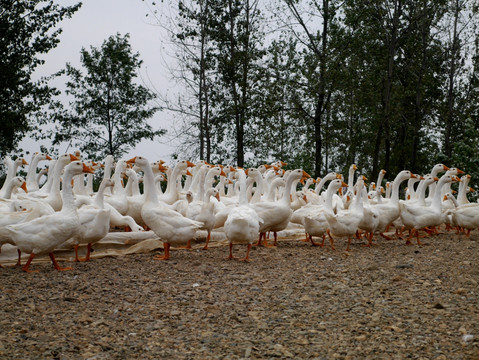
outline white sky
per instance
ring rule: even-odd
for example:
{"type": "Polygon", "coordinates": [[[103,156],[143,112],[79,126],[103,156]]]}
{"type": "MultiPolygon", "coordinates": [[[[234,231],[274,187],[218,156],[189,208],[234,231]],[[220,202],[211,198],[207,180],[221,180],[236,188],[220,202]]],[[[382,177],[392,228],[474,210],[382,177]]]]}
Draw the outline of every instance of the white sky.
{"type": "MultiPolygon", "coordinates": [[[[168,82],[169,75],[161,60],[162,48],[162,42],[165,38],[160,27],[150,25],[146,16],[148,10],[144,2],[140,0],[83,0],[83,5],[71,18],[63,21],[59,26],[63,29],[58,46],[43,57],[46,63],[34,73],[38,77],[47,76],[64,68],[67,62],[71,63],[74,67],[81,68],[80,57],[81,48],[100,47],[108,37],[117,33],[123,35],[130,33],[130,42],[133,52],[138,52],[143,63],[140,73],[142,78],[149,78],[159,91],[164,91],[175,85],[168,82]]],[[[171,153],[175,150],[169,138],[161,138],[158,142],[144,141],[128,154],[124,158],[139,155],[145,156],[151,161],[162,159],[169,162],[171,153]]],[[[167,114],[158,112],[150,122],[155,129],[160,128],[169,129],[172,119],[168,121],[167,114]]],[[[31,152],[39,151],[40,144],[49,147],[48,142],[36,142],[26,139],[20,143],[20,147],[31,152]]],[[[73,5],[79,1],[69,0],[57,0],[56,2],[64,6],[73,5]]],[[[61,89],[65,79],[53,85],[61,89]]],[[[67,144],[59,148],[61,154],[66,150],[67,144]]]]}

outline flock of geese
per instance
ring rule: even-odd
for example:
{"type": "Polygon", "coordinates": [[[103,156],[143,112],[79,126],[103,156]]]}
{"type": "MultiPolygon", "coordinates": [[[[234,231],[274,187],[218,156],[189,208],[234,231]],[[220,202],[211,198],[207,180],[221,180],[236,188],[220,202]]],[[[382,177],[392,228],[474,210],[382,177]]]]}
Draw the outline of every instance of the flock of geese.
{"type": "Polygon", "coordinates": [[[31,263],[36,255],[48,253],[56,270],[64,270],[55,259],[54,252],[60,245],[70,244],[75,250],[75,261],[89,261],[92,245],[104,238],[114,227],[134,232],[152,230],[164,243],[164,253],[157,260],[167,260],[170,256],[170,246],[191,248],[190,242],[199,230],[206,230],[208,235],[203,249],[207,250],[213,229],[222,228],[229,243],[229,259],[233,259],[233,244],[246,244],[247,248],[243,261],[250,261],[249,254],[253,245],[272,247],[277,245],[277,232],[285,230],[291,222],[303,226],[306,234],[305,240],[316,246],[323,246],[327,237],[333,250],[335,237],[348,237],[348,252],[352,239],[364,237],[368,242],[363,245],[372,246],[375,234],[391,240],[386,233],[391,225],[395,225],[397,238],[405,238],[408,245],[414,237],[421,244],[420,230],[428,235],[438,232],[441,225],[469,235],[471,230],[479,227],[479,203],[469,203],[467,193],[473,190],[468,185],[470,175],[459,176],[463,171],[440,164],[435,165],[428,175],[422,176],[403,170],[390,182],[384,181],[385,171],[380,172],[376,183],[372,182],[367,187],[363,174],[355,177],[356,165],[351,165],[346,183],[342,175],[332,172],[322,178],[314,179],[301,169],[285,170],[286,164],[282,161],[248,169],[212,165],[205,162],[180,161],[173,167],[167,167],[163,161],[151,163],[144,157],[138,156],[129,160],[114,161],[113,156],[107,156],[102,164],[81,160],[80,152],[52,159],[45,153],[34,153],[25,178],[16,175],[19,167],[29,164],[22,158],[13,159],[5,156],[6,178],[0,193],[0,247],[7,243],[17,247],[19,267],[22,253],[31,254],[22,269],[29,273],[31,263]],[[103,179],[96,193],[93,189],[93,173],[103,167],[103,179]],[[87,245],[87,256],[81,260],[78,255],[79,244],[87,245]],[[460,182],[456,198],[451,187],[452,182],[460,182]],[[49,161],[48,169],[38,170],[40,161],[49,161]],[[269,232],[274,234],[274,244],[268,244],[269,232]],[[407,181],[406,192],[400,192],[401,185],[407,181]],[[48,179],[40,186],[45,174],[48,179]],[[315,241],[319,236],[321,243],[315,241]]]}

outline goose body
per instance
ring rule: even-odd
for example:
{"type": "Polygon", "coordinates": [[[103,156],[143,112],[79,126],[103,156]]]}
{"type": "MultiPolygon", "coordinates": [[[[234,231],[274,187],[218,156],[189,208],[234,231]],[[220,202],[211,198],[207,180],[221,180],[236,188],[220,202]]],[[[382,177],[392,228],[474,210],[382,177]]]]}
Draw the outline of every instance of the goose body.
{"type": "Polygon", "coordinates": [[[23,252],[31,255],[22,269],[29,272],[29,266],[35,255],[49,253],[51,259],[54,266],[57,270],[68,270],[60,267],[56,261],[53,252],[54,249],[74,235],[80,225],[80,223],[74,202],[71,182],[73,175],[94,171],[79,161],[75,161],[65,167],[62,192],[63,198],[63,205],[62,210],[53,214],[18,224],[10,225],[6,227],[10,237],[17,248],[23,252]]]}
{"type": "Polygon", "coordinates": [[[432,203],[427,206],[416,204],[409,204],[406,202],[400,202],[401,218],[406,228],[413,230],[407,241],[408,245],[413,234],[417,235],[417,241],[419,245],[421,244],[419,238],[419,230],[423,229],[427,227],[432,227],[440,225],[444,222],[442,213],[441,204],[442,197],[441,192],[442,188],[446,183],[450,183],[455,180],[455,176],[449,175],[444,175],[439,180],[436,187],[432,203]]]}
{"type": "Polygon", "coordinates": [[[78,209],[78,213],[80,224],[72,240],[75,250],[75,261],[88,261],[90,258],[90,254],[92,245],[102,239],[108,234],[110,227],[110,208],[104,208],[104,202],[103,200],[105,188],[113,186],[113,181],[109,179],[103,180],[95,197],[94,204],[84,206],[78,209]],[[88,244],[86,257],[82,260],[79,259],[78,254],[78,244],[88,244]]]}
{"type": "MultiPolygon", "coordinates": [[[[359,185],[357,195],[349,209],[344,209],[335,214],[333,211],[332,205],[330,201],[327,202],[324,213],[329,225],[329,235],[333,241],[333,236],[340,237],[348,236],[348,246],[346,250],[349,251],[352,237],[356,232],[363,217],[362,187],[365,185],[361,177],[358,181],[359,185]]],[[[335,180],[333,183],[333,190],[337,187],[339,182],[335,180]]],[[[334,246],[332,241],[332,248],[334,246]]]]}
{"type": "Polygon", "coordinates": [[[246,176],[243,169],[238,169],[235,175],[239,177],[240,187],[240,194],[239,205],[231,209],[225,222],[224,227],[225,235],[229,242],[229,259],[234,259],[232,251],[234,244],[247,244],[247,252],[245,257],[241,260],[250,262],[249,255],[252,245],[258,234],[262,220],[254,209],[248,204],[246,194],[246,176]]]}
{"type": "Polygon", "coordinates": [[[195,237],[197,230],[201,228],[204,224],[187,218],[175,211],[161,204],[158,199],[158,195],[155,186],[153,173],[146,158],[138,156],[128,161],[135,162],[144,171],[145,198],[145,202],[142,207],[141,211],[141,215],[146,225],[155,232],[155,233],[163,241],[165,253],[163,257],[156,257],[160,260],[169,260],[169,250],[171,245],[176,246],[184,244],[195,237]]]}

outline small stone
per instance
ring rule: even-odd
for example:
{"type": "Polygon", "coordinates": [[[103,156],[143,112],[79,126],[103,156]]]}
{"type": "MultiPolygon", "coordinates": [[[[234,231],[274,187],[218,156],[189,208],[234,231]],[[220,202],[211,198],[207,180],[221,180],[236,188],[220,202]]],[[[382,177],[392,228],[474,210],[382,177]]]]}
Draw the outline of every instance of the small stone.
{"type": "Polygon", "coordinates": [[[466,334],[462,336],[462,341],[466,343],[473,340],[474,339],[474,335],[470,334],[466,334]]]}
{"type": "Polygon", "coordinates": [[[440,303],[436,303],[433,307],[433,308],[438,309],[444,309],[445,307],[441,304],[440,303]]]}
{"type": "Polygon", "coordinates": [[[400,269],[407,269],[412,268],[415,266],[412,264],[400,264],[395,266],[397,267],[395,268],[400,269]]]}
{"type": "Polygon", "coordinates": [[[398,327],[394,325],[392,325],[388,327],[391,331],[398,332],[403,332],[401,331],[403,330],[398,327]]]}
{"type": "Polygon", "coordinates": [[[358,341],[362,341],[361,342],[366,340],[367,338],[368,337],[364,334],[357,336],[354,338],[358,341]]]}
{"type": "Polygon", "coordinates": [[[463,288],[459,288],[453,292],[456,294],[459,295],[464,295],[468,292],[467,289],[463,288]]]}

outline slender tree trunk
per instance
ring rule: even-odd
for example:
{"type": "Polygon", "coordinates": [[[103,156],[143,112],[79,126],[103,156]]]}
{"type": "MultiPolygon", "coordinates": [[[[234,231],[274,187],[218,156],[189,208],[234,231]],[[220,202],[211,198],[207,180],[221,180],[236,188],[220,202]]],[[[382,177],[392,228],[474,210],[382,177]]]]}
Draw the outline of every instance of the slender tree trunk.
{"type": "Polygon", "coordinates": [[[322,165],[322,149],[323,145],[322,140],[322,120],[326,106],[325,102],[326,96],[326,88],[325,84],[326,68],[325,60],[328,43],[329,10],[329,0],[323,0],[323,18],[322,41],[322,48],[319,55],[320,67],[318,90],[318,97],[314,117],[314,126],[315,132],[314,136],[315,144],[315,176],[318,177],[321,175],[322,165]]]}
{"type": "Polygon", "coordinates": [[[242,167],[244,166],[244,125],[240,113],[239,98],[237,88],[236,73],[235,69],[237,68],[236,41],[234,31],[235,25],[232,0],[228,0],[228,4],[230,25],[230,62],[231,60],[230,82],[233,100],[234,113],[236,133],[236,154],[237,166],[242,167]]]}
{"type": "Polygon", "coordinates": [[[445,131],[444,152],[448,159],[450,160],[452,156],[452,149],[453,139],[452,133],[454,122],[454,83],[456,76],[456,59],[458,51],[458,39],[457,28],[459,13],[460,11],[459,0],[456,0],[455,3],[454,14],[453,37],[452,48],[450,54],[450,64],[448,84],[447,103],[447,109],[445,121],[445,131]]]}

